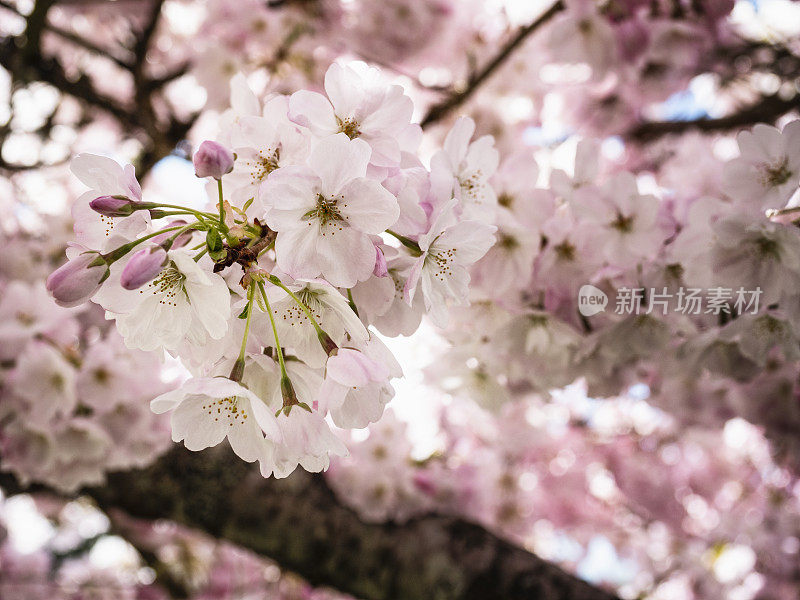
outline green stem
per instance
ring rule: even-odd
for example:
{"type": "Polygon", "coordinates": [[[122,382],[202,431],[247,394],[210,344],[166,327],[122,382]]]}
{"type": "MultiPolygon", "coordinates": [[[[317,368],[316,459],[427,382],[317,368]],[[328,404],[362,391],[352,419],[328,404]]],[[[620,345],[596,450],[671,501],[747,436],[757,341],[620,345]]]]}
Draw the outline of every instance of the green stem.
{"type": "Polygon", "coordinates": [[[192,223],[184,226],[168,239],[162,243],[162,247],[167,251],[171,248],[172,245],[179,236],[186,232],[196,228],[199,223],[192,223]]]}
{"type": "Polygon", "coordinates": [[[145,241],[149,239],[162,234],[166,232],[180,230],[185,230],[189,227],[194,226],[194,223],[190,226],[177,226],[160,230],[147,235],[134,241],[119,247],[103,256],[103,258],[109,265],[123,257],[135,247],[145,241]]]}
{"type": "Polygon", "coordinates": [[[323,333],[324,332],[314,317],[313,314],[307,306],[277,277],[273,275],[269,275],[268,278],[271,283],[284,290],[295,302],[307,316],[318,334],[323,333]]]}
{"type": "Polygon", "coordinates": [[[193,261],[198,262],[207,252],[207,247],[205,247],[197,254],[193,257],[193,261]]]}
{"type": "Polygon", "coordinates": [[[220,230],[227,236],[228,231],[229,231],[227,226],[225,223],[225,215],[224,204],[223,191],[222,180],[218,178],[217,182],[218,186],[218,195],[219,199],[218,203],[219,213],[219,222],[220,230]]]}
{"type": "Polygon", "coordinates": [[[386,233],[394,237],[399,241],[406,247],[415,252],[418,253],[417,256],[421,255],[422,251],[417,242],[407,237],[387,229],[386,233]]]}
{"type": "Polygon", "coordinates": [[[270,282],[284,290],[303,311],[306,315],[314,327],[319,341],[323,349],[328,356],[332,356],[338,350],[338,346],[334,340],[322,329],[307,306],[287,287],[283,283],[280,279],[271,274],[268,278],[270,282]]]}
{"type": "Polygon", "coordinates": [[[248,300],[247,307],[248,310],[245,325],[245,329],[239,355],[239,360],[243,361],[245,355],[251,320],[253,310],[253,306],[256,282],[252,281],[248,289],[247,300],[248,300]]]}
{"type": "Polygon", "coordinates": [[[288,378],[286,371],[283,353],[282,349],[280,345],[279,339],[273,313],[266,294],[263,282],[258,282],[259,289],[270,321],[274,337],[276,350],[282,378],[288,378]]]}
{"type": "Polygon", "coordinates": [[[359,313],[356,305],[353,299],[352,292],[350,288],[348,288],[347,291],[348,304],[358,318],[359,314],[359,313]]]}
{"type": "Polygon", "coordinates": [[[281,374],[280,386],[283,400],[283,404],[276,414],[277,417],[283,411],[287,416],[294,406],[299,406],[311,413],[311,409],[304,403],[299,402],[290,379],[287,373],[282,349],[279,342],[278,335],[273,313],[266,294],[263,281],[259,281],[258,284],[264,303],[266,311],[269,316],[275,342],[281,374]]]}
{"type": "Polygon", "coordinates": [[[247,304],[246,308],[247,312],[245,327],[239,355],[233,366],[228,378],[240,383],[244,374],[245,362],[246,346],[249,334],[252,312],[254,307],[255,281],[252,281],[248,288],[247,297],[247,304]]]}
{"type": "MultiPolygon", "coordinates": [[[[171,211],[167,211],[159,212],[157,216],[158,218],[162,218],[170,216],[176,216],[180,215],[182,216],[191,215],[197,217],[198,214],[205,217],[204,213],[199,213],[193,212],[189,210],[175,210],[171,211]]],[[[216,220],[216,216],[211,217],[216,220]]]]}
{"type": "Polygon", "coordinates": [[[149,209],[169,208],[187,212],[199,218],[200,217],[216,220],[218,215],[208,212],[195,210],[189,207],[178,205],[163,203],[147,203],[146,206],[149,209]]]}

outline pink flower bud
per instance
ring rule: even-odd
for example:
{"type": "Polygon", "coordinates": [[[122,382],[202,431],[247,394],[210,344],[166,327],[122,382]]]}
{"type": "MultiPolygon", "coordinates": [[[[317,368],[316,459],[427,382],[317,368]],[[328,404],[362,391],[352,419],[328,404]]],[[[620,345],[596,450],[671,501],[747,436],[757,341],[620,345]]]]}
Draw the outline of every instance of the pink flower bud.
{"type": "Polygon", "coordinates": [[[419,472],[414,475],[413,480],[415,487],[423,493],[429,496],[436,496],[437,488],[433,478],[428,474],[423,472],[419,472]]]}
{"type": "Polygon", "coordinates": [[[109,275],[109,268],[107,262],[97,251],[85,252],[70,260],[56,270],[47,278],[46,286],[60,306],[71,307],[79,305],[87,301],[100,287],[102,283],[109,275]]]}
{"type": "Polygon", "coordinates": [[[376,259],[373,271],[373,274],[378,277],[386,277],[388,274],[388,266],[384,255],[381,249],[377,246],[375,247],[376,253],[376,259]]]}
{"type": "Polygon", "coordinates": [[[109,217],[122,217],[131,215],[136,209],[135,202],[124,196],[118,195],[113,196],[107,195],[98,197],[90,202],[90,207],[96,212],[109,217]]]}
{"type": "Polygon", "coordinates": [[[167,262],[167,254],[165,250],[159,246],[151,246],[140,250],[134,253],[131,257],[121,273],[120,280],[122,287],[128,290],[136,289],[149,282],[159,274],[167,262]]]}
{"type": "MultiPolygon", "coordinates": [[[[174,240],[168,249],[176,249],[187,245],[192,239],[193,231],[189,230],[182,233],[176,238],[174,240]]],[[[151,240],[154,244],[161,245],[172,236],[174,235],[175,231],[165,231],[161,234],[154,237],[151,240]]],[[[162,228],[166,230],[178,226],[183,226],[189,224],[184,219],[177,219],[170,222],[162,228]]]]}
{"type": "Polygon", "coordinates": [[[234,156],[232,152],[217,142],[207,140],[201,143],[193,158],[193,162],[196,176],[201,178],[208,177],[212,177],[215,179],[221,179],[225,174],[229,173],[233,170],[234,156]]]}

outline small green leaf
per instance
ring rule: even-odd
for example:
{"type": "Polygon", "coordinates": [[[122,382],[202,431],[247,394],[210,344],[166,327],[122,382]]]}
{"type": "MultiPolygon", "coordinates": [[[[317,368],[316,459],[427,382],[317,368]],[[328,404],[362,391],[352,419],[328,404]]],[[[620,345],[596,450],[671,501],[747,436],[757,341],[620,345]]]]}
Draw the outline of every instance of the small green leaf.
{"type": "Polygon", "coordinates": [[[209,229],[209,230],[206,236],[206,243],[208,250],[209,256],[215,261],[221,260],[225,258],[228,252],[224,248],[222,239],[219,233],[216,229],[209,229]]]}

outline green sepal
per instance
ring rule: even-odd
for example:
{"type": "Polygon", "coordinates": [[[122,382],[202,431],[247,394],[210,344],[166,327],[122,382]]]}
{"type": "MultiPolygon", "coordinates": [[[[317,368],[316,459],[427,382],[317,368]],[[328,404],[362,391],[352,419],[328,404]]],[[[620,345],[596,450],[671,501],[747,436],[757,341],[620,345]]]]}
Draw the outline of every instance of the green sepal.
{"type": "Polygon", "coordinates": [[[208,249],[209,256],[215,261],[222,260],[227,256],[227,252],[224,247],[222,239],[218,231],[212,228],[208,230],[206,237],[206,245],[208,249]]]}

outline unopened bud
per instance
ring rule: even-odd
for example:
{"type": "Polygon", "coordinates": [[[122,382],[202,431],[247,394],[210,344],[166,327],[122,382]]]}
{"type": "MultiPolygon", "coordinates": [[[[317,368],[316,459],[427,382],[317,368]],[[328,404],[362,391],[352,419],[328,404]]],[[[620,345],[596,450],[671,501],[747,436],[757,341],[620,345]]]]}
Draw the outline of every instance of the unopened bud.
{"type": "Polygon", "coordinates": [[[201,143],[198,149],[193,156],[193,161],[196,176],[200,178],[211,177],[219,180],[226,174],[233,170],[234,160],[234,155],[229,149],[216,142],[207,140],[201,143]]]}
{"type": "Polygon", "coordinates": [[[384,255],[381,249],[377,246],[375,246],[376,254],[376,258],[374,267],[373,274],[378,277],[384,277],[388,276],[388,266],[384,255]]]}
{"type": "Polygon", "coordinates": [[[290,379],[286,376],[283,376],[280,383],[284,409],[299,404],[299,402],[290,379]]]}
{"type": "Polygon", "coordinates": [[[324,350],[329,357],[335,355],[338,351],[338,346],[328,334],[322,329],[318,329],[317,334],[318,339],[324,350]]]}
{"type": "Polygon", "coordinates": [[[133,290],[138,288],[155,278],[162,270],[167,263],[167,254],[165,250],[159,246],[151,246],[140,250],[134,253],[131,257],[121,273],[120,280],[122,287],[128,290],[133,290]]]}
{"type": "Polygon", "coordinates": [[[190,230],[185,231],[176,237],[174,228],[177,227],[188,225],[187,221],[181,219],[177,219],[170,222],[162,228],[166,231],[152,238],[152,243],[162,245],[165,250],[176,249],[186,245],[191,241],[194,232],[190,230]]]}
{"type": "Polygon", "coordinates": [[[77,306],[88,300],[100,287],[102,283],[109,275],[109,267],[105,259],[96,251],[85,252],[70,260],[56,270],[47,278],[46,286],[60,306],[69,307],[77,306]]]}
{"type": "Polygon", "coordinates": [[[244,359],[237,359],[234,364],[230,373],[229,378],[233,381],[237,382],[241,382],[244,372],[245,367],[245,363],[244,359]]]}
{"type": "Polygon", "coordinates": [[[90,202],[90,207],[96,212],[102,215],[110,217],[123,217],[131,215],[137,208],[138,203],[125,196],[119,195],[104,195],[96,198],[90,202]]]}

